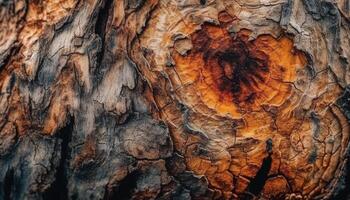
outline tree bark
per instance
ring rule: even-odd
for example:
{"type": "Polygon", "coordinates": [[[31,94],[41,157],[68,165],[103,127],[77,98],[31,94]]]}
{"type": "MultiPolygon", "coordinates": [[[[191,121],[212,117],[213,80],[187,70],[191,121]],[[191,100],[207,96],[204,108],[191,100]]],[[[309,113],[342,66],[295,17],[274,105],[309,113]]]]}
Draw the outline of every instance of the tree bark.
{"type": "Polygon", "coordinates": [[[85,0],[0,0],[0,199],[232,199],[350,199],[349,125],[350,121],[350,47],[350,0],[85,0]]]}

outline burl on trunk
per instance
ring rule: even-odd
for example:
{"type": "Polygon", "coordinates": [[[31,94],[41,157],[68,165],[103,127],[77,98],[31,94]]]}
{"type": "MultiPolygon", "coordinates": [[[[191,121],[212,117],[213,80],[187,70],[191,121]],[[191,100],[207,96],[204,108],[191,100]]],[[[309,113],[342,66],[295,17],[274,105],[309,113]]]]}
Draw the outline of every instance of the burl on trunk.
{"type": "Polygon", "coordinates": [[[0,200],[39,199],[122,199],[196,200],[229,199],[289,199],[350,199],[350,128],[350,0],[0,0],[0,200]]]}

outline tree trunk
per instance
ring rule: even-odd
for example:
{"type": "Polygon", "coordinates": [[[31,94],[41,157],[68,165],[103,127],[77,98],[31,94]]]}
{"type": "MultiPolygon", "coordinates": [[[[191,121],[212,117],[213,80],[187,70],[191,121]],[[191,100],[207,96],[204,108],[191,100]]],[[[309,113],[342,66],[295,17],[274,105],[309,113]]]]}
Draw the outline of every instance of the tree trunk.
{"type": "Polygon", "coordinates": [[[349,125],[350,121],[350,47],[350,0],[85,0],[0,0],[0,199],[182,199],[350,199],[349,125]]]}

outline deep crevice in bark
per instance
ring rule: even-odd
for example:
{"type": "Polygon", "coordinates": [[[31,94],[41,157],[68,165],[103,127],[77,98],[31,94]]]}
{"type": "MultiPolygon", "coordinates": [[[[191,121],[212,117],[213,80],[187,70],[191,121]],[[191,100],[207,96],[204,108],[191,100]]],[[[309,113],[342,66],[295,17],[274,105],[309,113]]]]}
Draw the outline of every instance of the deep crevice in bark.
{"type": "Polygon", "coordinates": [[[14,171],[15,170],[11,169],[7,171],[4,181],[4,189],[3,187],[4,193],[4,200],[11,200],[13,196],[13,189],[14,175],[14,171]]]}
{"type": "Polygon", "coordinates": [[[72,118],[67,124],[67,125],[60,130],[58,131],[57,136],[61,142],[61,156],[60,160],[59,165],[56,170],[55,179],[55,180],[47,190],[43,194],[43,199],[52,200],[63,200],[68,199],[68,190],[67,186],[68,182],[67,175],[67,170],[69,162],[70,149],[69,144],[71,140],[72,136],[74,122],[72,118]]]}
{"type": "MultiPolygon", "coordinates": [[[[259,195],[261,192],[264,186],[266,181],[267,181],[269,172],[271,168],[272,161],[271,154],[268,155],[268,156],[264,158],[261,166],[255,177],[252,179],[247,187],[246,191],[248,194],[252,194],[255,196],[259,195]]],[[[250,199],[249,197],[245,197],[244,199],[250,199]]]]}
{"type": "Polygon", "coordinates": [[[95,27],[95,33],[99,35],[100,36],[102,40],[104,40],[106,25],[107,25],[108,17],[110,15],[108,15],[113,3],[113,0],[106,0],[106,1],[103,6],[100,10],[98,16],[95,27]]]}
{"type": "Polygon", "coordinates": [[[98,53],[97,58],[97,63],[100,64],[103,58],[105,47],[105,38],[107,22],[108,22],[109,13],[111,9],[113,4],[113,0],[106,0],[103,5],[98,14],[98,17],[96,21],[95,28],[95,33],[98,34],[101,39],[102,44],[101,47],[101,51],[98,53]]]}

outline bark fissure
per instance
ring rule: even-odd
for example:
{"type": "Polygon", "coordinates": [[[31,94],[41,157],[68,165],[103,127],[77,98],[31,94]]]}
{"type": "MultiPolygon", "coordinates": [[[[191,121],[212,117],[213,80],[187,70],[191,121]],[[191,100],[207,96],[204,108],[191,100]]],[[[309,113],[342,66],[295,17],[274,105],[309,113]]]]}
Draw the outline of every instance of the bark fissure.
{"type": "Polygon", "coordinates": [[[52,200],[61,200],[68,199],[68,187],[67,189],[68,181],[68,176],[67,171],[69,166],[71,150],[69,145],[71,140],[74,126],[74,120],[70,119],[66,125],[66,126],[57,132],[57,137],[60,142],[61,145],[60,160],[59,164],[56,169],[55,177],[54,181],[51,185],[45,192],[43,195],[43,199],[52,200]]]}
{"type": "Polygon", "coordinates": [[[13,169],[9,169],[6,174],[4,182],[4,189],[3,187],[4,195],[4,200],[11,200],[13,199],[14,189],[14,171],[13,169]]]}
{"type": "MultiPolygon", "coordinates": [[[[102,9],[101,7],[96,21],[95,28],[95,33],[98,34],[101,40],[101,49],[99,53],[97,55],[97,64],[100,65],[104,55],[105,49],[105,40],[106,30],[110,12],[113,7],[113,1],[115,0],[105,0],[102,9]]],[[[96,67],[101,67],[99,66],[98,66],[96,67]]]]}
{"type": "Polygon", "coordinates": [[[261,166],[259,170],[255,176],[250,182],[247,188],[247,192],[252,194],[256,196],[260,194],[266,182],[269,177],[268,176],[269,173],[271,168],[272,160],[271,155],[268,155],[268,156],[264,158],[261,166]]]}

